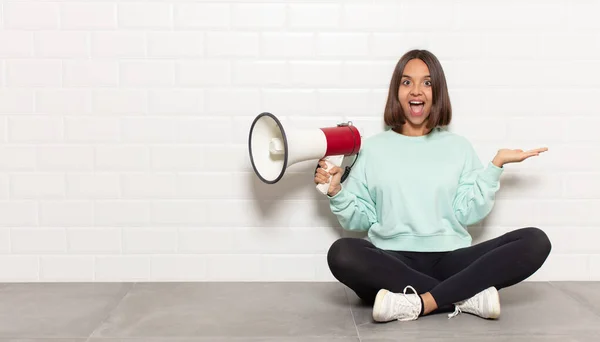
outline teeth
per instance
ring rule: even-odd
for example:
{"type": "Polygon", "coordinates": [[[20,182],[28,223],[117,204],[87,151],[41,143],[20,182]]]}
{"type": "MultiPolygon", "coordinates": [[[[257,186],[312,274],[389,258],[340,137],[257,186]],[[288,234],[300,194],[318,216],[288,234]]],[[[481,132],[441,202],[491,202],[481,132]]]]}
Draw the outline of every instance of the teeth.
{"type": "Polygon", "coordinates": [[[410,104],[423,104],[423,102],[414,101],[410,101],[410,104]]]}

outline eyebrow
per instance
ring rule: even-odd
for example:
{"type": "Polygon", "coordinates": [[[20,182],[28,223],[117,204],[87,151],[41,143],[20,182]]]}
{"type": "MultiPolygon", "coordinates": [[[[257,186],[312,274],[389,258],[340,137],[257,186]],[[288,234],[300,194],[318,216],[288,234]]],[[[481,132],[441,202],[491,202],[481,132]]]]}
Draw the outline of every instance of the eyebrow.
{"type": "MultiPolygon", "coordinates": [[[[403,78],[412,78],[411,76],[407,75],[402,75],[403,78]]],[[[426,75],[423,77],[427,78],[431,78],[431,77],[430,75],[426,75]]]]}

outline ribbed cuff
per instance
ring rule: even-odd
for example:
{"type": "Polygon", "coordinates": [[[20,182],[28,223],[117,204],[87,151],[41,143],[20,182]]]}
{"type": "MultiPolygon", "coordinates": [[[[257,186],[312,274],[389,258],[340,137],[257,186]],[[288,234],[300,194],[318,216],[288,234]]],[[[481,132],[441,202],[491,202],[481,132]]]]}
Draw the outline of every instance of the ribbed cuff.
{"type": "Polygon", "coordinates": [[[504,168],[499,167],[494,164],[490,161],[488,164],[487,168],[483,171],[482,177],[486,182],[494,184],[498,183],[500,179],[500,177],[504,170],[504,168]]]}

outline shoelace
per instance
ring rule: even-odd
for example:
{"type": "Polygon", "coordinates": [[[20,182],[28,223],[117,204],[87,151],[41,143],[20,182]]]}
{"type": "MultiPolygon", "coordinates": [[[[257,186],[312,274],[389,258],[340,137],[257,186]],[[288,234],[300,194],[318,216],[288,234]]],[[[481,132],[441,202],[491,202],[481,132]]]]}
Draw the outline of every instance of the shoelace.
{"type": "Polygon", "coordinates": [[[450,319],[457,316],[458,314],[462,313],[462,311],[458,305],[455,305],[455,310],[452,314],[448,314],[448,319],[450,319]]]}
{"type": "Polygon", "coordinates": [[[410,289],[412,290],[415,295],[417,295],[417,292],[412,286],[408,285],[410,286],[406,286],[403,291],[403,295],[407,302],[416,310],[418,316],[420,309],[418,308],[418,304],[413,303],[408,297],[407,294],[407,290],[410,289]]]}

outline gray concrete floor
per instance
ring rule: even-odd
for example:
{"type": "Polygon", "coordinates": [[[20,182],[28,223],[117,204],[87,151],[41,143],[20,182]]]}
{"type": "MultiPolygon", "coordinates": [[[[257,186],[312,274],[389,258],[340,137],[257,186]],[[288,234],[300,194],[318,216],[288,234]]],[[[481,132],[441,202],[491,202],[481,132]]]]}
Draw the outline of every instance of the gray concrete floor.
{"type": "Polygon", "coordinates": [[[424,317],[412,322],[373,323],[371,317],[371,307],[362,305],[354,293],[338,283],[94,283],[88,284],[74,283],[62,284],[54,283],[0,284],[0,342],[165,342],[218,341],[346,342],[421,341],[430,342],[453,341],[473,342],[478,341],[600,341],[600,283],[571,282],[557,283],[532,283],[526,282],[501,291],[502,315],[498,321],[488,321],[465,313],[449,320],[445,314],[424,317]]]}

